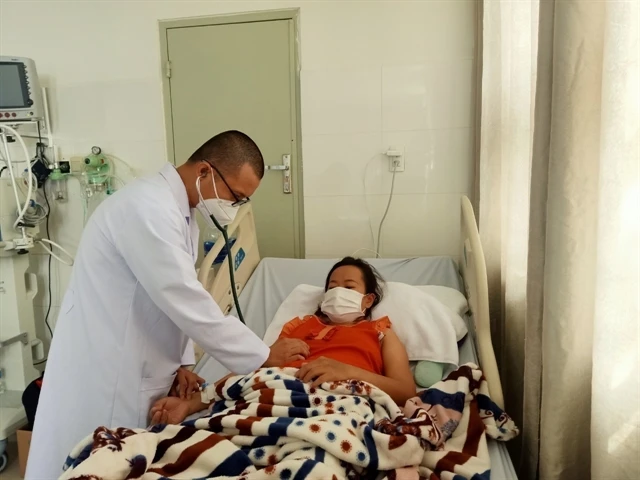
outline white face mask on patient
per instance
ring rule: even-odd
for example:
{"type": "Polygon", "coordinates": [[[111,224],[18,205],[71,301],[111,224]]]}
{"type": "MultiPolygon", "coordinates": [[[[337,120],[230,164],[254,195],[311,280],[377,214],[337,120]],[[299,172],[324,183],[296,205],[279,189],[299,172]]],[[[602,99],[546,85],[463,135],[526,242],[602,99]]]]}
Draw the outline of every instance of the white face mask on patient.
{"type": "Polygon", "coordinates": [[[217,228],[210,217],[210,215],[214,217],[222,227],[224,227],[232,223],[238,211],[238,207],[232,205],[234,203],[228,200],[219,199],[212,171],[212,178],[214,190],[216,198],[208,199],[204,199],[201,194],[200,185],[201,177],[198,177],[196,181],[196,187],[199,197],[199,202],[196,206],[197,210],[201,213],[208,225],[213,228],[217,228]]]}
{"type": "Polygon", "coordinates": [[[329,317],[331,321],[337,324],[348,323],[353,322],[364,315],[362,308],[362,302],[364,295],[354,290],[341,287],[336,287],[325,292],[324,298],[320,308],[323,313],[329,317]]]}

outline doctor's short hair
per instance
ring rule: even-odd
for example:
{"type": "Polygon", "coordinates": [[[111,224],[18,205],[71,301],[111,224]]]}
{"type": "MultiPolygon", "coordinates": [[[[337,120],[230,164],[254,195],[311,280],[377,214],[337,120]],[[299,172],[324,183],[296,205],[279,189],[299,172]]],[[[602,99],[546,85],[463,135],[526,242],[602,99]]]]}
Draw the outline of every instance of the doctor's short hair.
{"type": "Polygon", "coordinates": [[[202,145],[192,154],[188,161],[195,163],[203,161],[214,165],[221,173],[234,174],[245,164],[249,164],[257,175],[259,179],[263,178],[265,169],[263,156],[255,142],[247,135],[239,131],[231,130],[217,134],[202,145]]]}

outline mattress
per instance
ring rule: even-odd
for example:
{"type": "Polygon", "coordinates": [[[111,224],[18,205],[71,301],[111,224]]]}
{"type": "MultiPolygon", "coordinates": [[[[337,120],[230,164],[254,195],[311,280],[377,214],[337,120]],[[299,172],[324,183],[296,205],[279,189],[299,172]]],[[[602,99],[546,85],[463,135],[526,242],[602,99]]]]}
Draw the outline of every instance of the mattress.
{"type": "MultiPolygon", "coordinates": [[[[240,296],[240,303],[246,324],[261,338],[280,305],[298,284],[306,284],[324,286],[325,277],[336,260],[327,259],[315,260],[304,260],[267,258],[261,261],[240,296]]],[[[385,280],[417,285],[438,285],[454,288],[462,292],[462,282],[455,263],[451,257],[421,257],[410,259],[375,259],[369,260],[378,270],[385,280]]],[[[491,459],[491,478],[505,480],[518,479],[504,443],[489,439],[488,446],[491,459]]],[[[196,367],[195,371],[209,382],[217,380],[230,372],[211,357],[205,354],[196,367]]],[[[470,333],[460,347],[460,363],[478,362],[473,337],[473,329],[470,325],[470,333]]],[[[472,321],[467,317],[467,323],[472,321]]]]}

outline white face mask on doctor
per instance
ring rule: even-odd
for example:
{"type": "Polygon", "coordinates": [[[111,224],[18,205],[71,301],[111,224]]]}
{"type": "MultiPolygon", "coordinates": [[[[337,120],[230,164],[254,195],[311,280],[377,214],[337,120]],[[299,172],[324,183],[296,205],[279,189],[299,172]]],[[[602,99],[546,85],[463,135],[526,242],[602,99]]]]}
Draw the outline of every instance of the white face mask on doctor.
{"type": "Polygon", "coordinates": [[[323,313],[328,316],[331,321],[337,324],[351,323],[365,315],[362,306],[363,300],[365,296],[357,291],[341,287],[335,287],[325,292],[320,308],[323,313]]]}
{"type": "Polygon", "coordinates": [[[201,213],[208,225],[213,228],[217,228],[211,217],[212,215],[220,225],[224,227],[232,223],[236,216],[239,208],[234,202],[228,200],[220,199],[217,190],[216,184],[213,176],[214,174],[212,169],[211,178],[216,198],[208,199],[203,198],[200,187],[201,177],[197,177],[196,186],[199,198],[199,202],[196,206],[197,210],[201,213]]]}

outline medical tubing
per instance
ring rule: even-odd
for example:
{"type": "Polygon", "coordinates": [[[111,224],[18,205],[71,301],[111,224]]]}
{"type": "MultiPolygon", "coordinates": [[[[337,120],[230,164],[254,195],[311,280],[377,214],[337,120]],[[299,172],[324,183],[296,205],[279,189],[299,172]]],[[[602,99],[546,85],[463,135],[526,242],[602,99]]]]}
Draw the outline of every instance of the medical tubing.
{"type": "Polygon", "coordinates": [[[43,238],[37,241],[45,251],[51,256],[60,262],[64,264],[69,266],[73,266],[74,262],[74,258],[68,251],[58,244],[48,239],[43,238]],[[52,245],[52,246],[57,248],[67,256],[69,257],[70,261],[66,261],[54,253],[53,253],[52,249],[48,248],[46,244],[52,245]]]}
{"type": "Polygon", "coordinates": [[[19,211],[21,205],[17,187],[16,180],[11,163],[11,158],[8,149],[6,137],[6,133],[2,132],[3,147],[5,151],[6,159],[2,158],[6,163],[6,168],[8,169],[10,176],[16,204],[19,211]]]}
{"type": "Polygon", "coordinates": [[[8,157],[7,162],[14,186],[14,193],[18,194],[15,191],[16,187],[15,178],[10,164],[16,162],[12,162],[10,156],[6,139],[7,131],[17,139],[23,150],[25,157],[25,161],[27,165],[27,170],[29,174],[28,191],[24,206],[20,210],[20,205],[18,201],[19,216],[14,223],[14,229],[22,222],[25,213],[29,207],[33,188],[33,174],[31,168],[31,164],[27,147],[19,133],[13,128],[3,124],[0,128],[4,130],[4,143],[5,151],[8,157]]]}
{"type": "Polygon", "coordinates": [[[236,308],[237,316],[242,323],[246,325],[245,321],[242,314],[236,289],[234,269],[234,265],[231,256],[231,246],[226,229],[227,228],[222,227],[213,215],[209,215],[216,227],[222,234],[225,244],[227,251],[227,257],[229,269],[229,274],[231,286],[231,290],[234,302],[236,308]]]}

